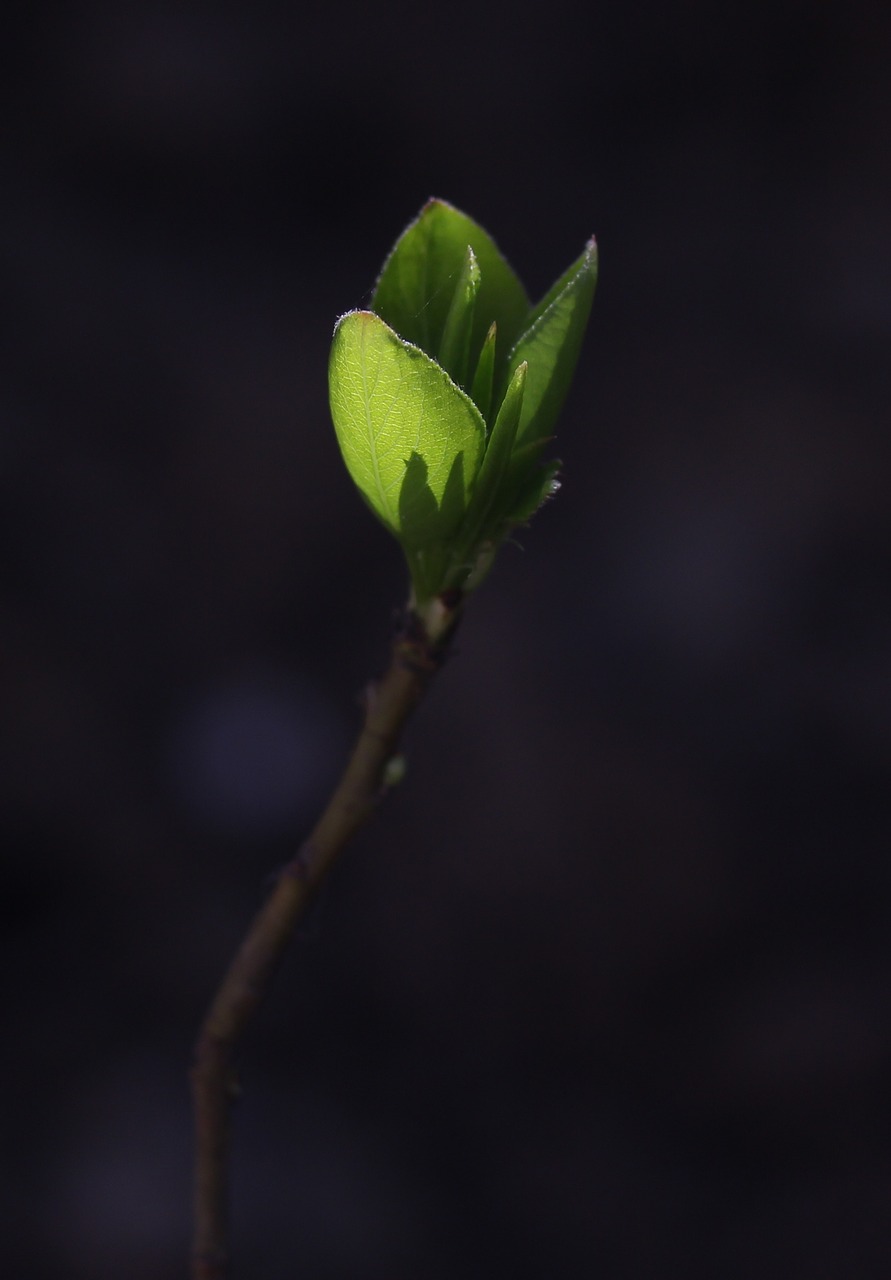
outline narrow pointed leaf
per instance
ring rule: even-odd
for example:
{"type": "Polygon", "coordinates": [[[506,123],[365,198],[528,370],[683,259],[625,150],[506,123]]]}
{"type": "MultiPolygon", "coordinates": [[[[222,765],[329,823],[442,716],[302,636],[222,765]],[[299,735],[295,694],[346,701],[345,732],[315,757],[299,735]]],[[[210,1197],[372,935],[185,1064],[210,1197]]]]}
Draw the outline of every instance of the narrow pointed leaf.
{"type": "Polygon", "coordinates": [[[524,333],[532,328],[543,314],[583,270],[593,271],[596,280],[598,265],[598,255],[596,241],[592,238],[586,245],[583,252],[554,283],[546,293],[531,310],[524,325],[524,333]]]}
{"type": "Polygon", "coordinates": [[[473,248],[482,275],[477,299],[471,337],[471,351],[479,350],[491,323],[496,320],[505,356],[523,327],[530,305],[525,290],[489,235],[478,224],[442,200],[431,200],[399,239],[385,263],[372,300],[372,310],[379,314],[400,336],[434,355],[440,348],[455,285],[463,265],[468,244],[473,248]]]}
{"type": "Polygon", "coordinates": [[[459,386],[466,388],[468,381],[468,370],[470,359],[472,329],[476,299],[480,288],[481,275],[478,263],[472,247],[467,245],[465,259],[456,285],[447,317],[438,355],[438,362],[459,386]]]}
{"type": "Polygon", "coordinates": [[[462,518],[479,465],[485,438],[485,425],[475,405],[425,353],[400,338],[379,316],[365,310],[344,315],[335,330],[329,366],[330,404],[337,436],[347,468],[366,501],[386,526],[409,547],[442,541],[454,530],[462,518]]]}
{"type": "Polygon", "coordinates": [[[490,435],[461,534],[462,544],[465,554],[471,554],[479,542],[492,538],[499,539],[506,530],[509,511],[504,508],[509,495],[502,489],[511,464],[512,450],[521,414],[528,368],[523,364],[516,370],[506,393],[490,435]]]}
{"type": "Polygon", "coordinates": [[[575,369],[591,306],[597,279],[597,260],[596,245],[592,239],[582,255],[549,292],[534,311],[529,324],[514,346],[509,358],[509,367],[512,372],[521,362],[528,362],[529,369],[521,419],[516,438],[515,451],[527,445],[544,442],[552,433],[575,369]]]}
{"type": "Polygon", "coordinates": [[[497,324],[493,322],[486,336],[479,357],[471,389],[471,398],[477,406],[484,420],[488,425],[492,399],[494,378],[497,331],[497,324]]]}

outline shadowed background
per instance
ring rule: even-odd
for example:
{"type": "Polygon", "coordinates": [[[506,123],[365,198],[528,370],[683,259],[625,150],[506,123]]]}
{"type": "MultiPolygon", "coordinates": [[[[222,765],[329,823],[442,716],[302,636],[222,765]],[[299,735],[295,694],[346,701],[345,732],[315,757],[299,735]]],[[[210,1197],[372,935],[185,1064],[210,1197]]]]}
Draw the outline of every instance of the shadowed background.
{"type": "Polygon", "coordinates": [[[891,530],[888,408],[891,253],[888,231],[891,22],[883,5],[555,3],[533,13],[469,7],[87,4],[22,17],[8,48],[0,186],[6,330],[0,387],[3,595],[4,1004],[2,1201],[8,1274],[42,1280],[172,1280],[186,1270],[190,1140],[186,1069],[198,1018],[253,910],[325,799],[358,721],[357,693],[382,664],[405,583],[399,552],[361,504],[340,462],[327,412],[326,358],[335,316],[365,302],[390,243],[431,193],[455,202],[489,229],[536,297],[596,233],[603,265],[588,340],[558,438],[565,487],[475,598],[450,661],[409,733],[407,782],[355,843],[293,949],[246,1047],[236,1136],[234,1237],[239,1276],[369,1280],[558,1276],[765,1280],[887,1276],[891,1263],[891,819],[891,530]]]}

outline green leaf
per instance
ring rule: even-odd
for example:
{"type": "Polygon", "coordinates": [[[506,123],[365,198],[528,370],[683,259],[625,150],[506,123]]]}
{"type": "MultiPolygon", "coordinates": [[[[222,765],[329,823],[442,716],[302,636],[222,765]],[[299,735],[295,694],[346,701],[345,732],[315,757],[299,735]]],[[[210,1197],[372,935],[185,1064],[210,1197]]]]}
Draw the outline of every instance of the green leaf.
{"type": "Polygon", "coordinates": [[[343,316],[336,326],[329,365],[330,405],[338,441],[350,474],[369,506],[407,548],[437,543],[448,537],[461,521],[478,469],[485,441],[485,425],[476,407],[435,361],[415,346],[402,340],[379,316],[367,311],[355,311],[343,316]]]}
{"type": "Polygon", "coordinates": [[[494,380],[497,328],[497,324],[493,322],[486,336],[479,357],[471,389],[471,398],[477,406],[484,420],[488,425],[491,408],[494,380]]]}
{"type": "Polygon", "coordinates": [[[513,446],[521,414],[527,377],[527,365],[521,364],[515,372],[501,405],[485,452],[462,531],[462,545],[466,555],[472,553],[479,542],[490,539],[499,540],[506,531],[508,511],[503,508],[507,495],[503,487],[510,465],[513,446]]]}
{"type": "Polygon", "coordinates": [[[597,280],[597,253],[593,238],[581,256],[557,282],[533,311],[527,326],[511,351],[508,363],[511,373],[525,361],[529,366],[521,419],[514,448],[515,452],[527,446],[544,443],[550,437],[570,384],[580,350],[597,280]]]}
{"type": "Polygon", "coordinates": [[[463,266],[456,285],[444,328],[443,335],[438,354],[438,362],[459,386],[467,388],[472,329],[475,305],[481,282],[481,272],[472,247],[468,245],[463,266]]]}
{"type": "Polygon", "coordinates": [[[530,306],[525,290],[489,235],[478,224],[442,200],[431,200],[399,239],[383,267],[372,301],[372,310],[382,317],[399,335],[434,357],[439,352],[456,284],[470,245],[477,259],[481,277],[471,334],[471,353],[478,351],[492,322],[497,322],[501,349],[506,354],[522,329],[530,306]]]}

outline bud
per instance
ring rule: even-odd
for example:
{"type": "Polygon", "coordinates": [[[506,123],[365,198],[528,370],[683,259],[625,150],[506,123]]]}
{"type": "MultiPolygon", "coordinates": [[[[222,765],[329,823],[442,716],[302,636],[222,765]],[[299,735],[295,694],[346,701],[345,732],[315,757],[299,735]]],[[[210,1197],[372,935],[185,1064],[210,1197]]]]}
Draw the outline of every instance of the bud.
{"type": "Polygon", "coordinates": [[[524,288],[487,233],[465,215],[441,200],[431,200],[399,239],[384,265],[369,310],[350,311],[336,323],[329,367],[330,404],[337,437],[348,471],[369,507],[402,544],[412,577],[412,605],[420,611],[443,592],[466,594],[481,582],[499,546],[516,526],[527,522],[556,486],[557,463],[540,460],[573,377],[597,279],[597,254],[594,240],[536,306],[531,307],[524,288]]]}

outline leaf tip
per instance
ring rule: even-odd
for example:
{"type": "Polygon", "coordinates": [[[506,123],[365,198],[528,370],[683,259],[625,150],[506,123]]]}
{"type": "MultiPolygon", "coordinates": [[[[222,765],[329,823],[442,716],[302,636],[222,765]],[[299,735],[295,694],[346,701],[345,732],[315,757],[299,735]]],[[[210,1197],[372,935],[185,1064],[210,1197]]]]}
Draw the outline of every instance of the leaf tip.
{"type": "Polygon", "coordinates": [[[339,330],[342,325],[349,320],[356,319],[363,323],[367,323],[370,320],[379,320],[375,313],[369,310],[353,309],[342,314],[338,317],[335,323],[335,333],[339,330]]]}
{"type": "Polygon", "coordinates": [[[426,201],[421,210],[419,217],[429,212],[439,209],[451,209],[454,207],[440,197],[430,196],[426,201]]]}

